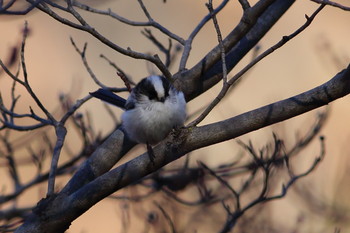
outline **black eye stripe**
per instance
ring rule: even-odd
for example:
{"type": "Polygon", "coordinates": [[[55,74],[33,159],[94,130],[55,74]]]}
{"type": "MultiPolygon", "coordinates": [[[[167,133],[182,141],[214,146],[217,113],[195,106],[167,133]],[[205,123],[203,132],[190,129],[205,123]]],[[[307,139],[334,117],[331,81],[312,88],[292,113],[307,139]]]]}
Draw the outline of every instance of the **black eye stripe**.
{"type": "MultiPolygon", "coordinates": [[[[148,97],[151,100],[158,100],[160,97],[155,89],[154,85],[152,83],[149,79],[145,78],[144,78],[135,86],[134,91],[134,92],[136,99],[141,100],[141,96],[143,95],[148,97]]],[[[162,95],[162,99],[167,98],[169,95],[169,90],[173,88],[171,84],[165,77],[161,76],[159,76],[162,82],[162,84],[164,91],[164,98],[162,95]]]]}
{"type": "Polygon", "coordinates": [[[157,99],[157,93],[153,85],[152,85],[146,78],[142,80],[135,86],[135,90],[136,98],[140,99],[140,95],[144,95],[149,97],[149,99],[157,99]]]}
{"type": "Polygon", "coordinates": [[[159,98],[158,97],[157,94],[155,90],[149,90],[148,94],[147,92],[147,96],[148,96],[150,100],[155,99],[159,98]]]}

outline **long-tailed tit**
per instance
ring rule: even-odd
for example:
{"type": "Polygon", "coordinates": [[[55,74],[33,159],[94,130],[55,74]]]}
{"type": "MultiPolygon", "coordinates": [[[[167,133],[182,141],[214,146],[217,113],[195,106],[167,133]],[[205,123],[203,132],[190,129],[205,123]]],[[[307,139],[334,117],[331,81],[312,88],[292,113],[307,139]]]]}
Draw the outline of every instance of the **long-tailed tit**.
{"type": "Polygon", "coordinates": [[[122,98],[108,90],[104,89],[100,89],[90,94],[95,97],[126,110],[122,115],[122,127],[130,139],[138,143],[142,143],[147,144],[147,148],[150,149],[150,144],[155,145],[166,137],[171,131],[174,128],[183,126],[186,116],[186,102],[183,93],[175,89],[175,88],[165,77],[153,75],[141,80],[132,90],[127,100],[122,98]]]}

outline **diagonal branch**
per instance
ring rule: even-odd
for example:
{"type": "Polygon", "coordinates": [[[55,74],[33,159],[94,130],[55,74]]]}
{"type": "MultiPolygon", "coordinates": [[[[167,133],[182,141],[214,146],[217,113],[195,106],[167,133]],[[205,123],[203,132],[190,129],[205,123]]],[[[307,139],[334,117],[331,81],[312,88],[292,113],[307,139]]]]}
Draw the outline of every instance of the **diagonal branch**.
{"type": "Polygon", "coordinates": [[[106,10],[102,10],[91,7],[85,4],[81,3],[77,1],[73,1],[73,5],[83,10],[93,13],[109,16],[112,18],[117,20],[125,24],[132,26],[153,27],[157,29],[167,36],[175,40],[181,44],[185,44],[185,40],[179,36],[169,30],[157,22],[153,19],[150,20],[146,22],[141,22],[130,20],[119,15],[114,12],[110,9],[106,10]]]}
{"type": "Polygon", "coordinates": [[[18,229],[16,233],[29,232],[25,229],[37,230],[42,229],[50,229],[54,232],[65,231],[71,222],[99,201],[116,191],[131,184],[191,151],[231,139],[266,126],[283,121],[325,105],[350,93],[350,65],[329,81],[313,89],[292,97],[242,114],[223,121],[200,127],[194,127],[190,129],[182,129],[176,136],[172,135],[153,149],[155,154],[154,163],[150,162],[148,154],[146,153],[112,170],[107,172],[114,164],[116,157],[121,157],[128,149],[122,146],[125,139],[122,131],[116,130],[94,154],[85,162],[63,190],[56,196],[42,200],[27,222],[18,229]],[[105,152],[114,150],[113,155],[105,152]],[[45,221],[42,221],[44,213],[45,221]]]}
{"type": "MultiPolygon", "coordinates": [[[[266,0],[262,0],[245,11],[240,23],[235,27],[223,41],[226,54],[226,63],[228,72],[230,72],[235,66],[259,41],[288,9],[296,0],[278,0],[272,1],[266,0]]],[[[174,73],[175,85],[185,93],[186,99],[188,101],[200,95],[213,86],[222,79],[222,65],[220,60],[221,54],[219,47],[217,46],[210,51],[203,59],[190,69],[186,70],[181,70],[175,74],[174,73]]]]}
{"type": "MultiPolygon", "coordinates": [[[[120,180],[114,178],[112,187],[118,189],[130,182],[132,177],[132,182],[142,177],[189,152],[193,150],[235,138],[244,134],[293,117],[304,113],[327,104],[350,93],[350,65],[348,68],[339,73],[328,82],[311,90],[287,99],[247,112],[235,117],[219,122],[200,127],[195,127],[187,130],[185,129],[181,131],[181,135],[176,138],[171,146],[165,141],[158,146],[154,148],[156,158],[154,167],[149,167],[149,162],[148,155],[144,154],[129,162],[99,177],[82,189],[74,193],[78,197],[79,192],[87,191],[88,187],[92,188],[94,185],[98,185],[98,179],[107,181],[107,177],[119,177],[120,180]],[[132,176],[127,175],[130,168],[132,176]],[[176,142],[181,143],[179,148],[176,142]],[[175,151],[172,147],[178,148],[175,151]]],[[[120,148],[117,152],[121,153],[120,148]]]]}
{"type": "Polygon", "coordinates": [[[349,6],[345,6],[333,1],[327,0],[310,0],[317,3],[331,6],[341,9],[345,11],[350,11],[350,7],[349,6]]]}
{"type": "MultiPolygon", "coordinates": [[[[189,126],[194,126],[200,123],[213,109],[225,96],[231,86],[235,84],[246,72],[263,59],[281,47],[294,38],[306,29],[310,25],[317,15],[325,6],[323,3],[310,17],[305,14],[306,22],[299,28],[291,34],[287,36],[283,36],[281,40],[261,54],[254,59],[228,81],[224,83],[223,87],[220,92],[203,112],[199,117],[189,124],[189,126]]],[[[225,79],[227,72],[223,67],[223,78],[225,79]]],[[[226,68],[226,64],[224,61],[222,66],[226,68]]]]}
{"type": "MultiPolygon", "coordinates": [[[[154,64],[163,74],[165,76],[171,80],[172,76],[170,72],[157,55],[150,55],[134,51],[130,48],[125,49],[119,46],[104,36],[93,27],[89,25],[85,19],[73,8],[73,4],[71,0],[67,2],[68,2],[68,7],[66,10],[74,16],[78,20],[80,24],[76,23],[65,18],[61,16],[52,10],[47,4],[43,3],[37,6],[38,9],[47,14],[59,22],[60,22],[73,28],[84,31],[90,34],[97,39],[102,43],[106,45],[112,49],[122,54],[132,58],[139,59],[143,59],[148,61],[154,64]]],[[[33,3],[34,0],[27,0],[28,2],[33,3]]]]}
{"type": "Polygon", "coordinates": [[[8,2],[7,3],[4,7],[3,4],[3,3],[1,0],[0,9],[0,14],[11,15],[25,15],[31,11],[39,5],[44,0],[37,0],[32,2],[26,9],[22,10],[10,10],[10,9],[14,4],[16,1],[17,0],[12,0],[8,2]]]}
{"type": "Polygon", "coordinates": [[[193,41],[200,31],[209,20],[211,19],[212,15],[215,15],[219,13],[226,5],[229,1],[230,0],[223,0],[221,4],[216,8],[214,9],[212,13],[208,13],[198,24],[194,29],[186,40],[184,44],[184,49],[183,54],[180,61],[179,70],[182,71],[186,68],[186,64],[188,60],[190,53],[193,41]]]}

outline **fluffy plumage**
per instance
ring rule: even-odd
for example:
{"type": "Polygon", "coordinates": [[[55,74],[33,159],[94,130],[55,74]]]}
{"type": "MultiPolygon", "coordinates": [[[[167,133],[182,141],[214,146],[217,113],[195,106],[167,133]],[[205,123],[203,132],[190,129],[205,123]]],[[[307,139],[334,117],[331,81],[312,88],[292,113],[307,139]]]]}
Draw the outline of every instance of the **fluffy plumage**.
{"type": "Polygon", "coordinates": [[[126,110],[122,115],[122,126],[125,132],[128,134],[129,138],[138,143],[152,144],[153,145],[164,139],[170,132],[173,128],[183,126],[186,116],[186,102],[183,93],[175,89],[175,88],[165,77],[153,75],[143,79],[134,87],[126,101],[122,98],[107,90],[101,89],[90,94],[95,97],[101,99],[124,109],[126,110]]]}

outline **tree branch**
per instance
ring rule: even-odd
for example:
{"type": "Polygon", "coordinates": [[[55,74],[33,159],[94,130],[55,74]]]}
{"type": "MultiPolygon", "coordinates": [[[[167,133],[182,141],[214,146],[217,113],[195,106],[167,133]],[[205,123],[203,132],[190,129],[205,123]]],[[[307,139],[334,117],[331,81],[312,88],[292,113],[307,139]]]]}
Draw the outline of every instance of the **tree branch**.
{"type": "Polygon", "coordinates": [[[26,9],[22,10],[10,10],[10,9],[14,4],[16,1],[17,0],[12,0],[8,2],[7,3],[4,7],[2,2],[1,0],[0,9],[0,14],[11,15],[25,15],[31,11],[39,5],[44,0],[37,0],[32,2],[26,9]]]}
{"type": "Polygon", "coordinates": [[[186,40],[184,44],[184,49],[180,62],[179,71],[181,71],[185,70],[187,61],[189,57],[192,45],[192,43],[194,39],[207,22],[211,19],[212,15],[215,15],[219,13],[226,5],[229,1],[227,0],[223,0],[221,4],[215,9],[214,9],[212,13],[208,13],[198,24],[194,29],[186,40]]]}
{"type": "Polygon", "coordinates": [[[242,114],[223,121],[199,127],[194,127],[190,129],[183,129],[176,135],[171,135],[165,140],[153,149],[155,155],[154,162],[150,162],[148,154],[144,154],[110,171],[106,172],[127,150],[123,145],[125,138],[121,130],[116,130],[105,142],[103,146],[97,149],[92,157],[87,160],[63,190],[55,197],[42,200],[32,215],[16,232],[38,231],[38,229],[49,229],[53,232],[60,232],[66,230],[71,222],[99,201],[116,191],[138,180],[191,151],[231,139],[266,126],[289,119],[329,103],[350,93],[350,66],[342,71],[329,81],[322,85],[298,95],[242,114]]]}
{"type": "Polygon", "coordinates": [[[153,27],[157,29],[166,35],[182,44],[185,44],[184,39],[173,33],[154,20],[153,19],[146,22],[139,22],[127,19],[117,14],[110,9],[106,10],[102,10],[93,8],[87,5],[81,3],[77,1],[73,1],[73,5],[83,10],[93,13],[109,16],[125,24],[132,26],[136,26],[141,27],[139,26],[145,27],[150,26],[148,27],[153,27]]]}
{"type": "MultiPolygon", "coordinates": [[[[235,66],[258,42],[270,29],[295,1],[296,0],[277,0],[273,1],[263,0],[245,11],[240,23],[235,27],[223,41],[224,47],[225,47],[227,71],[230,72],[235,66]]],[[[219,46],[215,46],[203,59],[190,69],[186,70],[180,70],[178,73],[174,74],[175,86],[177,87],[185,93],[186,99],[188,101],[196,97],[212,87],[222,79],[222,65],[220,60],[221,54],[219,46]]]]}
{"type": "MultiPolygon", "coordinates": [[[[310,17],[305,14],[306,22],[299,28],[288,36],[283,36],[281,40],[271,47],[258,56],[249,63],[241,70],[236,74],[227,82],[225,78],[227,74],[226,67],[226,63],[224,59],[222,63],[223,65],[222,72],[224,83],[222,88],[218,95],[214,99],[198,118],[189,124],[189,126],[194,126],[201,122],[211,111],[225,96],[231,86],[235,84],[246,72],[263,59],[281,47],[305,30],[310,25],[317,15],[325,6],[323,3],[310,17]]],[[[223,57],[223,52],[221,52],[221,53],[223,57]]]]}
{"type": "MultiPolygon", "coordinates": [[[[112,49],[122,54],[132,58],[139,59],[143,59],[148,61],[154,64],[163,74],[165,76],[170,79],[173,77],[167,68],[159,58],[157,55],[149,55],[142,53],[134,51],[129,48],[125,49],[117,45],[97,31],[94,27],[90,26],[80,14],[73,8],[73,3],[67,0],[68,4],[66,11],[73,15],[79,22],[80,24],[71,21],[59,15],[51,9],[47,4],[43,3],[37,6],[38,10],[39,9],[53,18],[58,21],[73,28],[75,28],[86,32],[90,34],[97,39],[102,43],[106,45],[112,49]]],[[[33,0],[26,0],[32,3],[33,3],[33,0]]]]}
{"type": "Polygon", "coordinates": [[[350,11],[350,7],[339,4],[339,3],[328,0],[310,0],[316,3],[332,6],[340,9],[346,11],[350,11]]]}

